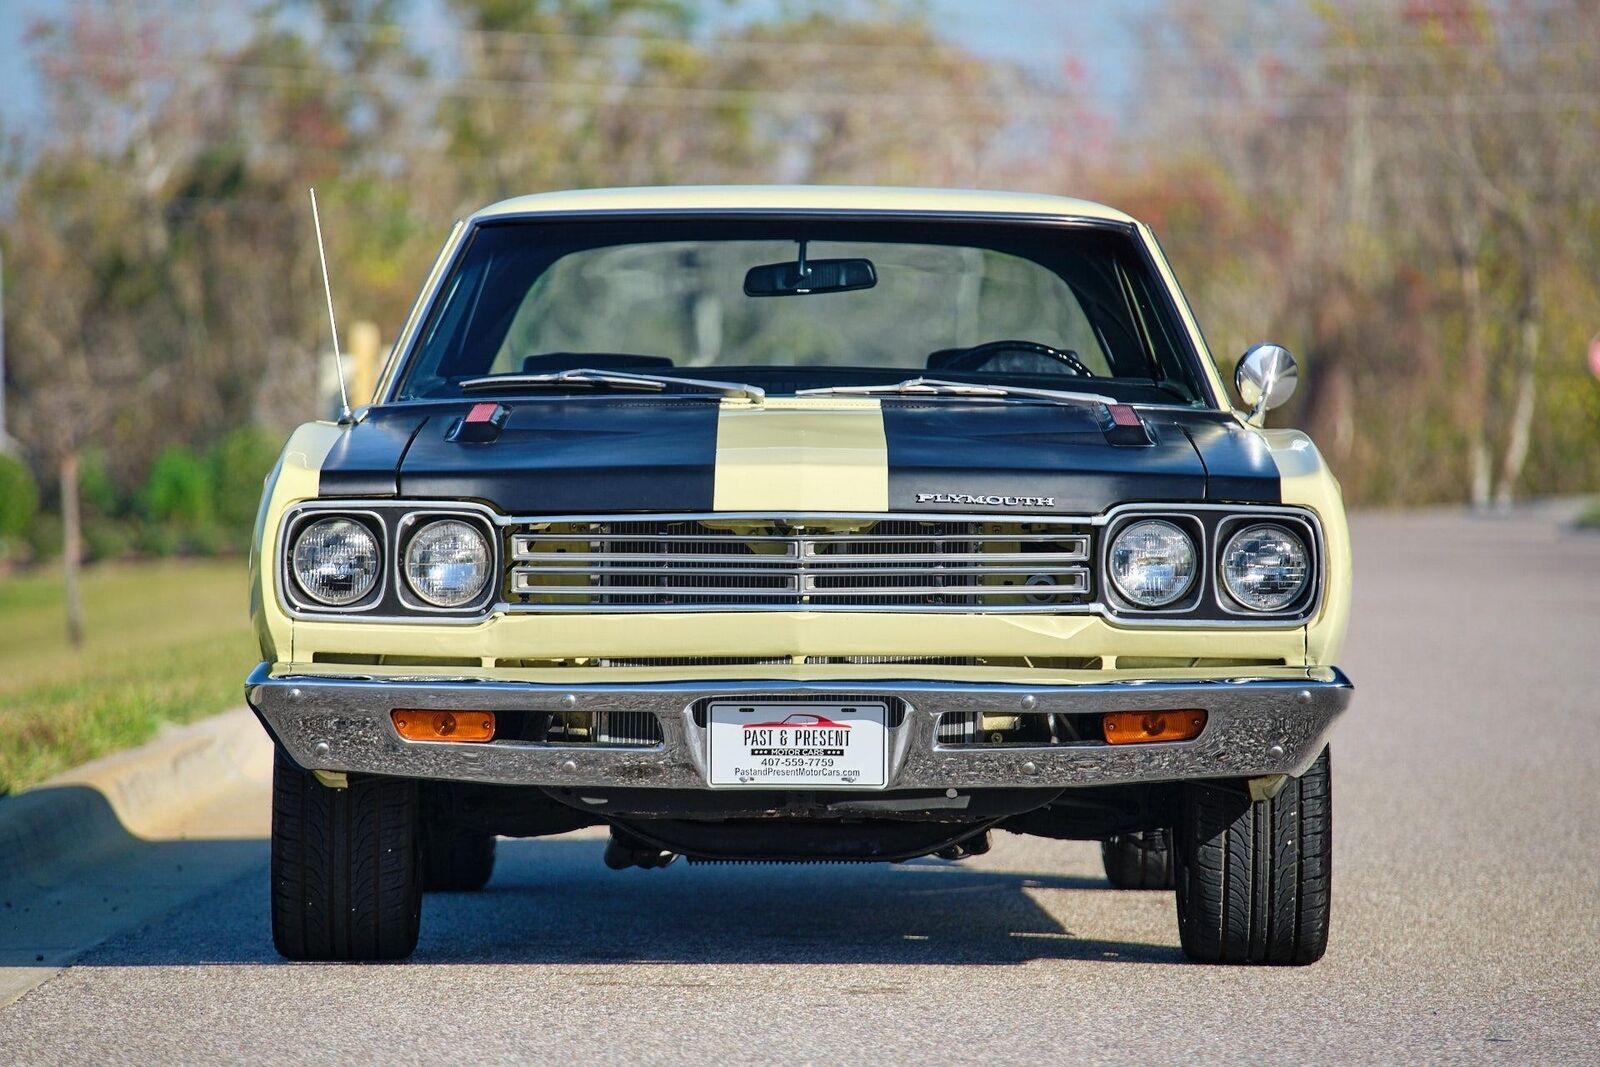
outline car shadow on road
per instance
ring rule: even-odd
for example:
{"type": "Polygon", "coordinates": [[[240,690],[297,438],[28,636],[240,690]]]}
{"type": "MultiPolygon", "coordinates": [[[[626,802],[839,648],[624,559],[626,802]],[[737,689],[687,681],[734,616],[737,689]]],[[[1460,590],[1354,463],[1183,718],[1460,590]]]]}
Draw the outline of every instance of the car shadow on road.
{"type": "MultiPolygon", "coordinates": [[[[478,892],[426,895],[420,945],[409,963],[439,965],[496,963],[557,965],[674,964],[782,965],[803,964],[1005,965],[1045,959],[1166,964],[1183,962],[1176,945],[1097,938],[1091,930],[1069,928],[1058,917],[1089,910],[1086,898],[1057,895],[1110,893],[1102,879],[987,869],[935,860],[889,865],[691,865],[681,861],[664,870],[611,871],[602,864],[603,841],[593,836],[502,842],[494,879],[478,892]]],[[[269,942],[264,841],[261,866],[208,897],[194,901],[134,936],[110,943],[84,962],[111,966],[280,963],[269,942]]]]}
{"type": "Polygon", "coordinates": [[[602,865],[600,840],[503,841],[495,878],[478,893],[429,895],[417,959],[433,962],[502,961],[577,964],[632,962],[770,964],[820,963],[1013,964],[1042,958],[1154,963],[1182,962],[1176,946],[1108,940],[1065,927],[1055,916],[1073,912],[1070,900],[1054,900],[1050,911],[1040,902],[1060,891],[1109,892],[1104,880],[1045,873],[1002,871],[931,859],[902,864],[786,865],[691,865],[681,860],[665,870],[612,872],[602,865]]]}
{"type": "MultiPolygon", "coordinates": [[[[720,964],[753,965],[815,964],[1006,965],[1038,960],[1082,960],[1165,964],[1183,962],[1176,945],[1109,939],[1059,921],[1079,910],[1106,913],[1057,894],[1110,893],[1104,880],[1045,872],[997,870],[931,859],[901,864],[797,865],[692,865],[682,861],[662,870],[609,871],[602,862],[603,839],[592,835],[536,840],[502,840],[494,879],[480,892],[427,894],[415,964],[720,964]]],[[[134,838],[120,860],[89,872],[64,903],[79,916],[52,915],[49,926],[82,921],[110,938],[76,961],[81,966],[273,965],[283,963],[271,946],[268,913],[267,842],[257,839],[145,841],[134,838]],[[101,911],[147,893],[171,892],[171,906],[150,911],[135,929],[117,929],[101,911]]],[[[46,894],[27,915],[11,911],[12,937],[0,939],[11,964],[25,963],[33,951],[29,928],[57,909],[46,894]]]]}

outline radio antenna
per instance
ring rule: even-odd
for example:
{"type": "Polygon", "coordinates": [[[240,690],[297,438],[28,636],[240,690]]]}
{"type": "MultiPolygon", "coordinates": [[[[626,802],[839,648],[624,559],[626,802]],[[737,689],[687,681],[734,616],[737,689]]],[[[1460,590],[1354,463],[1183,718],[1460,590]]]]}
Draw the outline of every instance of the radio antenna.
{"type": "Polygon", "coordinates": [[[341,404],[341,422],[351,421],[351,412],[345,380],[342,355],[340,348],[334,307],[315,190],[310,187],[309,192],[322,276],[339,380],[341,404]]]}

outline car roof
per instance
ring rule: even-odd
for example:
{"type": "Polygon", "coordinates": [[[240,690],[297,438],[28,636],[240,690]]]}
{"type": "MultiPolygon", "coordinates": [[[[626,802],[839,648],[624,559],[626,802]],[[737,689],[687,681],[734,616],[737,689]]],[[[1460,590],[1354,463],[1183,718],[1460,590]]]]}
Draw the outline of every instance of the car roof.
{"type": "Polygon", "coordinates": [[[473,221],[548,213],[637,213],[713,211],[902,212],[925,214],[967,214],[1022,215],[1099,220],[1128,224],[1135,220],[1123,212],[1090,201],[1042,194],[992,191],[851,186],[751,185],[747,186],[691,186],[591,189],[541,193],[507,199],[483,208],[472,216],[473,221]]]}

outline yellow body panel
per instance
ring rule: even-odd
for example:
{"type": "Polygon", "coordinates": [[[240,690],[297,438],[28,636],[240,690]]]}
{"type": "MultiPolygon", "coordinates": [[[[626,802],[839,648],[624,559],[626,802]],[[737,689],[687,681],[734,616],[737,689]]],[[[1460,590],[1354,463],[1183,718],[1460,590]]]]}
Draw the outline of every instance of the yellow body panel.
{"type": "Polygon", "coordinates": [[[1291,429],[1259,430],[1279,470],[1283,503],[1307,507],[1317,514],[1323,527],[1326,585],[1321,612],[1308,624],[1306,658],[1310,665],[1333,665],[1341,651],[1349,622],[1352,596],[1353,561],[1350,535],[1340,487],[1317,448],[1305,433],[1291,429]]]}
{"type": "Polygon", "coordinates": [[[717,511],[838,511],[881,512],[888,509],[887,448],[879,401],[865,398],[770,398],[760,405],[734,400],[724,401],[719,415],[713,504],[717,511]]]}
{"type": "MultiPolygon", "coordinates": [[[[1042,659],[1088,657],[1167,657],[1275,660],[1293,667],[1304,664],[1305,628],[1262,631],[1216,628],[1137,628],[1113,626],[1097,616],[922,614],[915,613],[713,612],[676,614],[503,615],[470,625],[394,624],[299,620],[294,623],[293,659],[309,663],[317,656],[402,656],[446,660],[477,659],[486,667],[502,660],[562,660],[612,658],[872,656],[977,656],[1042,659]]],[[[880,676],[925,676],[928,667],[890,664],[874,666],[880,676]]],[[[563,677],[613,677],[616,668],[565,667],[563,677]]],[[[674,678],[702,677],[704,666],[673,667],[674,678]]],[[[818,678],[843,665],[814,665],[818,678]]],[[[752,675],[766,674],[767,666],[744,667],[752,675]]]]}
{"type": "Polygon", "coordinates": [[[572,190],[519,196],[490,205],[472,216],[474,221],[539,213],[590,212],[719,211],[899,211],[927,213],[1017,214],[1091,219],[1131,224],[1135,220],[1121,211],[1090,201],[1040,194],[996,191],[843,186],[759,185],[755,186],[686,186],[572,190]]]}
{"type": "Polygon", "coordinates": [[[334,423],[314,422],[302,425],[291,436],[275,468],[268,476],[254,530],[251,557],[251,613],[263,657],[268,662],[292,655],[292,621],[281,609],[278,602],[276,561],[280,551],[277,541],[282,517],[287,509],[300,501],[318,497],[321,466],[342,431],[334,423]]]}

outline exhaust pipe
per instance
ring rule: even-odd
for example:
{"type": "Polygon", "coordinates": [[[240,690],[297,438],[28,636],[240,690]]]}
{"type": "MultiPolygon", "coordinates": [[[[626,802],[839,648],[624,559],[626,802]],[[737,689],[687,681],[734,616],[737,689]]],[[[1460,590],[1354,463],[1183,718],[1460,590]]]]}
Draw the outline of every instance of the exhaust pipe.
{"type": "Polygon", "coordinates": [[[603,857],[605,865],[612,870],[622,870],[634,867],[645,869],[665,868],[679,858],[676,853],[661,850],[645,843],[613,826],[603,857]]]}

